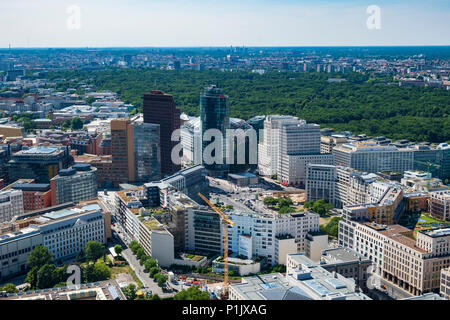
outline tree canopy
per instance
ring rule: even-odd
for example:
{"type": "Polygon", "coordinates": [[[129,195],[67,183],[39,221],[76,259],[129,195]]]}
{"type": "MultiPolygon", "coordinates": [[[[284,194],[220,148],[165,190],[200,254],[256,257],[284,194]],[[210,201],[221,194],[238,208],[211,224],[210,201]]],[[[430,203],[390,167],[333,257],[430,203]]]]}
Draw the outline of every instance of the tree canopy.
{"type": "Polygon", "coordinates": [[[27,259],[27,264],[30,269],[35,268],[39,269],[43,266],[47,264],[53,264],[53,257],[51,252],[49,252],[48,248],[44,246],[40,245],[37,245],[29,255],[27,259]]]}
{"type": "Polygon", "coordinates": [[[210,297],[208,293],[204,291],[200,290],[198,286],[191,286],[190,288],[182,290],[175,295],[174,296],[174,300],[210,300],[210,297]]]}
{"type": "Polygon", "coordinates": [[[91,261],[95,262],[102,257],[105,253],[105,249],[103,245],[100,242],[96,241],[88,241],[86,244],[84,249],[86,258],[91,261]]]}
{"type": "Polygon", "coordinates": [[[199,116],[199,94],[204,86],[217,83],[230,98],[230,116],[245,119],[258,115],[281,114],[294,115],[311,122],[341,130],[350,130],[356,134],[381,135],[397,139],[409,139],[415,141],[443,142],[450,140],[450,91],[437,88],[401,87],[387,75],[367,75],[356,73],[341,74],[337,73],[298,72],[281,73],[272,70],[263,75],[249,72],[222,72],[218,70],[195,71],[191,70],[171,71],[152,69],[118,69],[112,68],[95,71],[62,71],[49,73],[49,79],[65,78],[66,82],[59,83],[60,86],[73,85],[70,80],[75,78],[87,81],[98,89],[115,91],[127,103],[131,103],[141,109],[143,94],[152,90],[156,81],[159,89],[173,95],[177,106],[184,112],[192,116],[199,116]],[[328,83],[328,78],[344,77],[347,81],[339,83],[328,83]]]}

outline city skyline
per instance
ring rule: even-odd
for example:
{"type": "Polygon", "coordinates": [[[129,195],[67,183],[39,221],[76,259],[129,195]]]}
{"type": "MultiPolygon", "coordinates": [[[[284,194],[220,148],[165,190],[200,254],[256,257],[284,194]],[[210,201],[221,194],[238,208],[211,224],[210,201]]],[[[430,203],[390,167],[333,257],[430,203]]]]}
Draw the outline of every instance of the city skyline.
{"type": "Polygon", "coordinates": [[[115,2],[99,0],[94,3],[83,0],[74,2],[66,0],[56,2],[48,0],[37,3],[27,0],[19,0],[11,4],[0,3],[0,36],[0,47],[106,47],[159,47],[246,46],[380,46],[449,45],[450,26],[446,23],[450,10],[448,1],[434,0],[424,4],[419,1],[347,1],[300,1],[284,0],[280,2],[247,0],[243,1],[191,1],[175,0],[170,2],[133,0],[125,5],[115,2]],[[380,8],[379,25],[368,26],[370,18],[375,12],[367,9],[372,6],[380,8]],[[7,28],[12,24],[16,28],[7,28]]]}

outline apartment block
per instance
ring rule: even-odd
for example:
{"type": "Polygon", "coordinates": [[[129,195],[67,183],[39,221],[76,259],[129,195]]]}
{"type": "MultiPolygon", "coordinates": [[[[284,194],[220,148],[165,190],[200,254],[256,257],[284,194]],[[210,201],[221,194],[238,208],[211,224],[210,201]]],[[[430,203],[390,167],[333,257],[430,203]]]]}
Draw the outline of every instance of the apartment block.
{"type": "Polygon", "coordinates": [[[429,192],[429,197],[430,215],[435,218],[442,220],[450,221],[450,190],[445,190],[443,191],[429,192]]]}
{"type": "Polygon", "coordinates": [[[278,215],[266,214],[255,214],[233,213],[229,214],[229,219],[236,223],[234,226],[228,228],[229,238],[229,247],[231,251],[239,255],[243,255],[249,259],[253,259],[257,257],[265,258],[269,264],[286,264],[286,255],[290,253],[305,252],[308,242],[307,237],[309,233],[319,232],[319,216],[311,212],[304,213],[295,213],[278,215]]]}
{"type": "Polygon", "coordinates": [[[182,265],[199,265],[175,257],[175,252],[181,252],[187,250],[198,252],[220,252],[220,245],[221,241],[218,215],[205,207],[201,207],[183,193],[176,191],[174,187],[164,182],[147,184],[130,190],[121,191],[116,194],[116,203],[114,207],[114,214],[117,219],[128,244],[135,239],[144,249],[146,253],[157,259],[160,265],[169,266],[173,264],[182,265]],[[215,222],[216,228],[211,228],[204,224],[215,222]]]}
{"type": "Polygon", "coordinates": [[[287,154],[281,156],[279,160],[279,166],[277,172],[277,178],[281,181],[283,185],[290,185],[300,187],[305,187],[306,183],[307,169],[307,164],[314,164],[333,165],[333,155],[331,154],[298,155],[285,155],[287,154]]]}

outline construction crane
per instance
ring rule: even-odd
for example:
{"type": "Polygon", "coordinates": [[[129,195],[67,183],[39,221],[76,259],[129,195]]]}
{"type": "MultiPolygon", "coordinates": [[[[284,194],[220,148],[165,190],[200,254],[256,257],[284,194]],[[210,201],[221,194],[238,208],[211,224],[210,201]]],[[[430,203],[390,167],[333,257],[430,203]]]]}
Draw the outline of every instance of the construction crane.
{"type": "Polygon", "coordinates": [[[225,296],[228,294],[229,279],[228,268],[228,224],[234,226],[235,224],[236,223],[228,219],[227,215],[224,213],[208,200],[205,196],[200,193],[198,193],[199,196],[217,213],[218,213],[222,221],[224,228],[224,288],[223,292],[225,296]]]}

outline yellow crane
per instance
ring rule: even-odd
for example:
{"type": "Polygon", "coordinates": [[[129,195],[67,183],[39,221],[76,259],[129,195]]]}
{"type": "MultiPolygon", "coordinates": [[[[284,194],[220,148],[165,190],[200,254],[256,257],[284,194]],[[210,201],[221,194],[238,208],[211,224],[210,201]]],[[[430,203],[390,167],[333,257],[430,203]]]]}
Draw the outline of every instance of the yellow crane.
{"type": "Polygon", "coordinates": [[[236,223],[228,219],[227,215],[224,213],[208,200],[205,196],[200,193],[198,193],[199,196],[217,213],[218,213],[222,220],[224,227],[224,290],[226,295],[228,292],[229,281],[228,278],[228,224],[234,226],[235,224],[236,223]]]}

